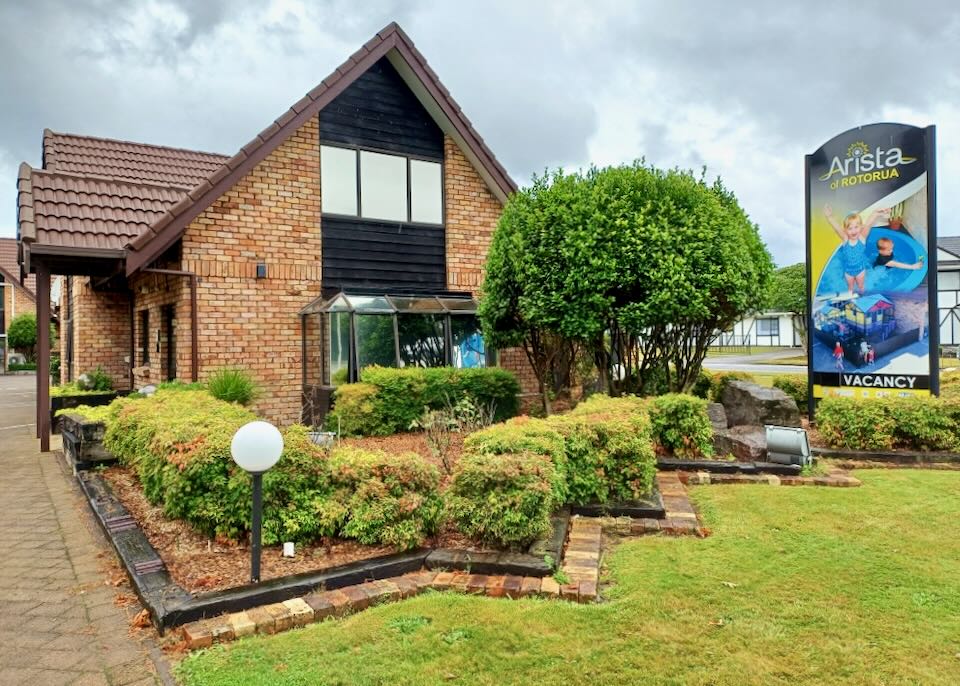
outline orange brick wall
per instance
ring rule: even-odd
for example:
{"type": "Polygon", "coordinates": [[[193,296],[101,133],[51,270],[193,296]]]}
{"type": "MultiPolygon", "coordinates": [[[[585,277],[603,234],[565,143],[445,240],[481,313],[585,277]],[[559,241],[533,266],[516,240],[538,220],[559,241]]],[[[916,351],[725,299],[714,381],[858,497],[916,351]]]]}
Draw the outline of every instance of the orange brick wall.
{"type": "MultiPolygon", "coordinates": [[[[479,296],[488,251],[502,210],[502,206],[450,136],[445,136],[445,173],[444,186],[446,205],[446,241],[447,287],[451,290],[467,291],[479,296]]],[[[523,393],[536,393],[538,388],[536,379],[522,349],[509,349],[499,352],[499,365],[517,374],[523,393]]]]}
{"type": "MultiPolygon", "coordinates": [[[[82,373],[92,371],[99,365],[111,376],[115,389],[125,390],[130,388],[129,370],[130,338],[130,299],[127,293],[101,291],[93,291],[89,277],[74,277],[72,286],[73,346],[73,359],[74,381],[82,373]]],[[[66,381],[67,369],[66,357],[67,347],[67,336],[66,327],[62,325],[60,339],[61,361],[61,379],[66,381]]],[[[64,283],[60,317],[65,318],[67,310],[65,301],[67,288],[64,283]]]]}
{"type": "Polygon", "coordinates": [[[16,284],[5,282],[2,289],[4,321],[0,322],[0,333],[5,333],[14,317],[25,313],[36,314],[36,305],[34,300],[25,289],[16,284]]]}
{"type": "Polygon", "coordinates": [[[494,231],[502,210],[500,202],[490,191],[480,176],[450,137],[445,135],[445,169],[444,188],[446,208],[446,249],[447,287],[451,290],[477,293],[482,282],[484,265],[494,231]]]}
{"type": "MultiPolygon", "coordinates": [[[[319,151],[318,123],[314,117],[190,224],[182,240],[182,268],[201,276],[198,290],[200,381],[206,379],[218,366],[237,365],[250,371],[262,391],[254,409],[272,421],[285,425],[299,420],[301,405],[301,336],[299,310],[320,293],[321,260],[319,151]],[[267,278],[256,279],[256,264],[267,264],[267,278]]],[[[189,315],[179,316],[178,361],[180,379],[190,379],[189,315]]]]}
{"type": "MultiPolygon", "coordinates": [[[[176,361],[176,378],[186,382],[190,382],[190,337],[191,333],[190,320],[189,278],[176,276],[145,273],[134,278],[130,283],[134,296],[134,358],[133,369],[135,386],[139,388],[149,384],[156,384],[168,380],[167,351],[170,344],[165,326],[163,305],[173,304],[175,308],[174,340],[176,361]],[[148,331],[146,331],[149,349],[148,363],[144,363],[142,347],[142,315],[144,311],[148,312],[148,331]]],[[[170,265],[175,270],[178,265],[170,265]]]]}

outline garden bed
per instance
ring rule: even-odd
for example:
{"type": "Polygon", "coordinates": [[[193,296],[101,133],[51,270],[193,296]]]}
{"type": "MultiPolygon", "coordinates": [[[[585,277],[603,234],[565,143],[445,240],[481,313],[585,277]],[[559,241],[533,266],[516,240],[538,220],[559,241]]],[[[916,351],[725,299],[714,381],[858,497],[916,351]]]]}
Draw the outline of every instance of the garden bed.
{"type": "MultiPolygon", "coordinates": [[[[250,550],[248,546],[225,540],[213,540],[197,532],[184,521],[166,517],[161,508],[148,502],[138,481],[129,469],[117,466],[102,470],[100,474],[142,530],[165,564],[173,580],[184,589],[192,593],[221,590],[245,585],[250,581],[250,550]]],[[[352,540],[332,538],[325,542],[297,546],[295,558],[282,558],[282,545],[263,546],[261,577],[264,581],[307,572],[317,572],[351,563],[375,559],[395,553],[394,547],[382,545],[364,545],[352,540]]],[[[428,548],[452,548],[466,552],[495,554],[499,552],[477,545],[456,532],[448,529],[425,543],[428,548]]]]}

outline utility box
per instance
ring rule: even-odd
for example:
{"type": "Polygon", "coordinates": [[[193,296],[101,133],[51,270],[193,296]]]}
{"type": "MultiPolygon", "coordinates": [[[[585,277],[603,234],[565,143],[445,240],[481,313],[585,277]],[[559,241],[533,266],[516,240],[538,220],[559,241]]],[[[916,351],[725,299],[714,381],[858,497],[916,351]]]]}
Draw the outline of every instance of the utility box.
{"type": "Polygon", "coordinates": [[[774,463],[785,464],[792,464],[804,466],[811,463],[811,455],[807,433],[805,429],[796,427],[788,427],[765,425],[767,448],[767,460],[774,463]]]}

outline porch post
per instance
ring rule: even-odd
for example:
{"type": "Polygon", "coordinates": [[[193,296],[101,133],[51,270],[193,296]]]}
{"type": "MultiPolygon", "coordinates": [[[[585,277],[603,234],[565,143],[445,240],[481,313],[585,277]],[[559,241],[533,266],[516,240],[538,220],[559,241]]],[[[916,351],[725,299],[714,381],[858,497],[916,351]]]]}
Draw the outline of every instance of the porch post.
{"type": "Polygon", "coordinates": [[[50,375],[50,276],[49,267],[41,262],[35,264],[36,270],[38,346],[39,350],[38,354],[36,378],[37,384],[37,426],[41,452],[50,452],[50,397],[49,393],[50,375]]]}

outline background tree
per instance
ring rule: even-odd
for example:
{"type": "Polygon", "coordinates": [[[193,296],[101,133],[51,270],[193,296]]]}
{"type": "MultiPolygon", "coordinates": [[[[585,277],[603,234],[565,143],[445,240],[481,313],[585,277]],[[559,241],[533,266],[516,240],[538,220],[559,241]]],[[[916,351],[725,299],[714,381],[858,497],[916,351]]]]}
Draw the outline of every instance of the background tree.
{"type": "Polygon", "coordinates": [[[791,314],[795,331],[799,332],[804,349],[807,344],[807,308],[806,267],[804,262],[792,265],[776,269],[773,274],[769,291],[768,308],[777,311],[791,314]]]}
{"type": "Polygon", "coordinates": [[[37,323],[36,316],[31,313],[25,313],[17,316],[10,323],[7,333],[7,342],[12,349],[23,354],[28,362],[34,362],[36,358],[37,332],[37,323]]]}

